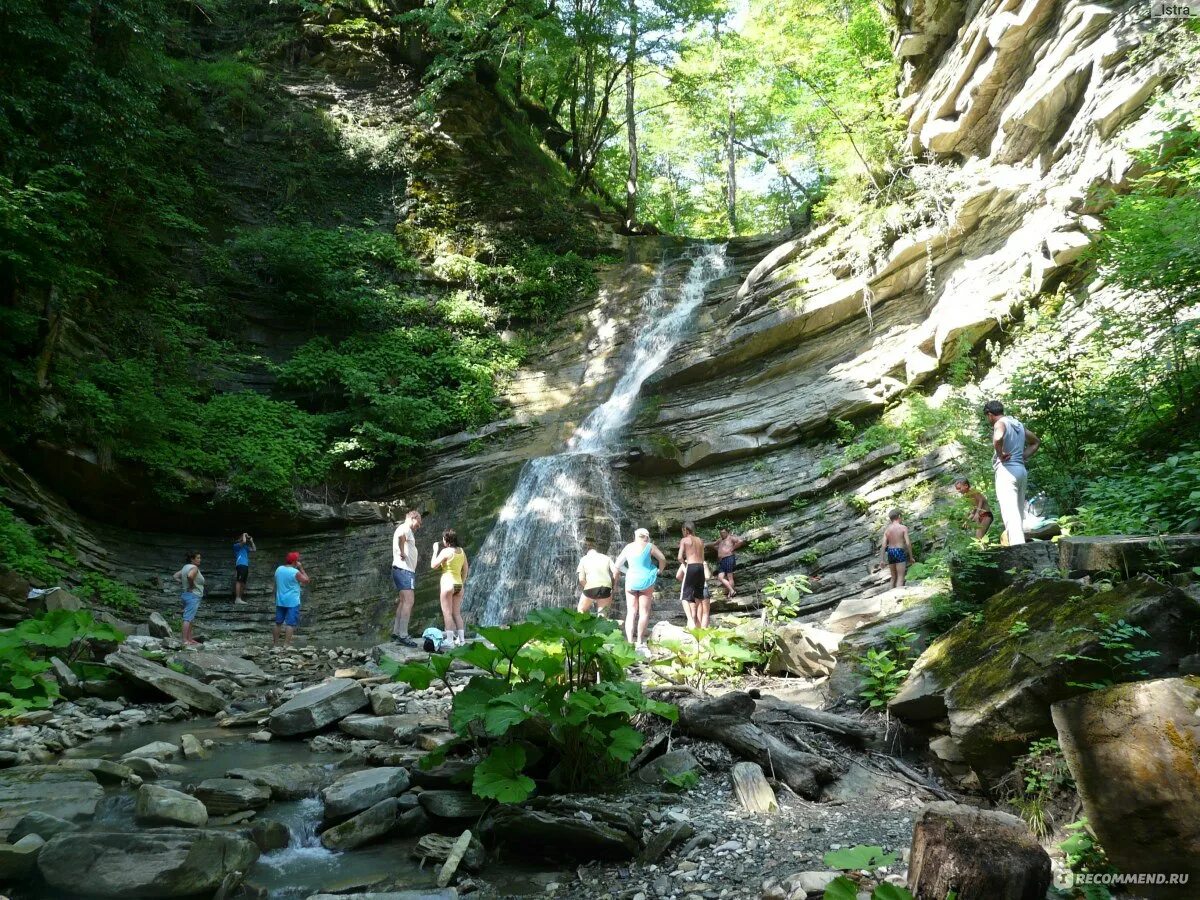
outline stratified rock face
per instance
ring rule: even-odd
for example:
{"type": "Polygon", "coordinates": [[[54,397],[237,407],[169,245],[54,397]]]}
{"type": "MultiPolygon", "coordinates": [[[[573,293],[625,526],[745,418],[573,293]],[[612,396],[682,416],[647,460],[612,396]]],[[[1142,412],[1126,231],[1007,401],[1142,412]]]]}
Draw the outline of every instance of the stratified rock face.
{"type": "Polygon", "coordinates": [[[228,701],[220,691],[191,677],[132,653],[118,652],[109,655],[105,660],[107,664],[134,680],[200,711],[214,713],[222,709],[228,701]]]}
{"type": "MultiPolygon", "coordinates": [[[[1192,677],[1123,684],[1102,691],[1091,692],[1053,705],[1053,717],[1062,749],[1077,785],[1089,821],[1109,858],[1122,873],[1187,873],[1190,886],[1200,882],[1200,678],[1192,677]]],[[[1181,897],[1180,887],[1142,886],[1137,890],[1150,896],[1181,897]]]]}
{"type": "Polygon", "coordinates": [[[1182,592],[1147,578],[1136,578],[1103,592],[1064,580],[1039,580],[1009,588],[986,603],[979,626],[966,619],[928,647],[913,667],[902,688],[888,706],[892,713],[914,722],[948,718],[951,732],[966,762],[980,774],[1001,770],[1034,739],[1053,734],[1049,705],[1087,690],[1081,685],[1116,676],[1106,662],[1061,658],[1062,654],[1105,659],[1096,635],[1103,626],[1097,615],[1143,627],[1150,635],[1138,649],[1153,649],[1161,654],[1142,663],[1149,672],[1170,671],[1194,648],[1194,635],[1200,626],[1200,604],[1182,592]]]}
{"type": "Polygon", "coordinates": [[[320,838],[323,845],[330,850],[339,851],[346,851],[384,837],[396,827],[401,816],[406,811],[397,797],[389,797],[371,806],[344,822],[322,833],[320,838]]]}
{"type": "Polygon", "coordinates": [[[47,843],[38,858],[39,869],[49,885],[66,893],[77,893],[94,897],[129,897],[162,898],[184,897],[215,892],[225,877],[235,871],[245,872],[258,856],[258,849],[250,840],[231,834],[206,830],[165,828],[142,832],[77,832],[58,835],[47,843]]]}
{"type": "Polygon", "coordinates": [[[1051,881],[1050,859],[1021,819],[1007,813],[948,802],[931,803],[922,809],[914,829],[909,868],[909,888],[918,900],[944,900],[948,896],[994,900],[1044,900],[1051,881]]]}
{"type": "Polygon", "coordinates": [[[29,765],[0,770],[0,839],[4,836],[29,812],[38,811],[69,820],[91,818],[105,792],[91,772],[60,768],[55,766],[29,765]]]}
{"type": "Polygon", "coordinates": [[[366,693],[358,682],[351,679],[333,678],[303,690],[271,712],[268,727],[273,734],[280,736],[294,736],[315,732],[368,705],[366,693]]]}

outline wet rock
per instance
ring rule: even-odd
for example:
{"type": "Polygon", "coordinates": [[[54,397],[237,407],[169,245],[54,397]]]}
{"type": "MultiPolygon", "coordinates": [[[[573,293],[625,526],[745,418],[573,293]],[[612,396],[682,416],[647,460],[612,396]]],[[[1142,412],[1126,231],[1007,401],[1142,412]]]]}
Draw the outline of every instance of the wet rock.
{"type": "Polygon", "coordinates": [[[922,810],[914,829],[910,859],[909,888],[918,900],[943,900],[951,891],[962,897],[986,897],[990,900],[1043,900],[1051,882],[1051,864],[1048,856],[1020,818],[998,811],[981,809],[948,801],[927,804],[922,810]]]}
{"type": "Polygon", "coordinates": [[[473,769],[473,764],[460,761],[451,760],[427,770],[417,768],[411,769],[411,778],[413,784],[428,790],[448,790],[459,788],[465,783],[469,783],[473,769]]]}
{"type": "Polygon", "coordinates": [[[271,712],[268,727],[273,734],[280,736],[293,736],[315,732],[367,706],[366,694],[358,682],[348,679],[329,679],[319,684],[305,689],[271,712]]]}
{"type": "Polygon", "coordinates": [[[85,884],[90,897],[185,897],[200,894],[212,895],[230,873],[246,871],[258,857],[258,848],[248,839],[232,834],[202,829],[163,829],[145,831],[78,832],[58,835],[47,843],[38,858],[38,865],[43,877],[50,886],[70,893],[85,884]]]}
{"type": "Polygon", "coordinates": [[[144,784],[139,788],[136,798],[134,813],[135,820],[139,825],[150,826],[170,826],[203,827],[208,823],[208,810],[202,801],[187,794],[161,786],[152,784],[144,784]]]}
{"type": "Polygon", "coordinates": [[[1084,692],[1078,685],[1108,677],[1108,666],[1098,660],[1097,613],[1143,627],[1151,637],[1136,642],[1140,648],[1157,650],[1160,655],[1143,663],[1151,673],[1169,670],[1193,649],[1190,637],[1200,626],[1200,603],[1178,590],[1141,576],[1104,591],[1066,580],[1036,580],[1012,586],[992,599],[984,606],[982,625],[966,619],[931,644],[916,662],[900,691],[888,705],[891,712],[910,721],[935,721],[945,718],[966,762],[984,779],[1001,774],[1032,738],[1053,735],[1050,704],[1084,692]]]}
{"type": "Polygon", "coordinates": [[[161,762],[155,759],[140,757],[129,757],[124,760],[127,767],[139,777],[152,780],[177,778],[186,774],[186,768],[180,765],[161,762]]]}
{"type": "Polygon", "coordinates": [[[157,638],[169,638],[173,636],[173,631],[169,624],[161,614],[156,611],[152,611],[149,616],[147,624],[149,629],[150,635],[157,638]]]}
{"type": "Polygon", "coordinates": [[[66,757],[59,760],[58,765],[62,768],[91,772],[97,780],[103,783],[120,783],[129,781],[135,774],[133,769],[129,765],[115,762],[111,760],[103,759],[72,757],[66,757]]]}
{"type": "Polygon", "coordinates": [[[228,778],[245,780],[268,789],[273,800],[293,800],[315,795],[329,782],[331,776],[324,766],[317,764],[292,763],[272,765],[251,769],[233,769],[226,773],[228,778]]]}
{"type": "Polygon", "coordinates": [[[23,880],[32,874],[45,841],[40,835],[29,834],[12,843],[0,843],[0,883],[23,880]]]}
{"type": "Polygon", "coordinates": [[[290,832],[286,825],[278,820],[263,818],[255,821],[251,826],[249,830],[250,837],[263,853],[285,848],[290,844],[290,832]]]}
{"type": "Polygon", "coordinates": [[[384,741],[409,742],[423,729],[436,729],[445,727],[446,718],[415,714],[399,714],[384,716],[351,715],[341,720],[338,725],[340,730],[355,737],[384,741]]]}
{"type": "Polygon", "coordinates": [[[247,810],[261,809],[270,801],[271,793],[269,789],[244,779],[226,778],[215,778],[203,781],[195,788],[195,796],[204,804],[210,816],[223,816],[247,810]]]}
{"type": "Polygon", "coordinates": [[[347,820],[323,832],[320,837],[322,844],[328,849],[336,851],[346,851],[385,837],[396,827],[401,816],[405,811],[396,797],[389,797],[373,805],[347,820]]]}
{"type": "Polygon", "coordinates": [[[184,733],[180,738],[180,747],[186,759],[199,759],[208,757],[208,753],[199,740],[194,735],[184,733]]]}
{"type": "Polygon", "coordinates": [[[333,822],[346,818],[366,809],[385,799],[395,797],[407,790],[409,783],[408,773],[404,769],[395,767],[380,767],[351,773],[338,779],[322,791],[325,821],[333,822]]]}
{"type": "Polygon", "coordinates": [[[9,833],[8,840],[14,843],[27,835],[36,834],[46,840],[60,833],[77,830],[79,825],[48,813],[36,810],[23,815],[9,833]]]}
{"type": "Polygon", "coordinates": [[[201,682],[190,676],[178,672],[133,653],[119,651],[104,658],[106,663],[132,680],[182,702],[195,709],[211,713],[219,712],[226,703],[226,697],[214,688],[201,682]]]}
{"type": "Polygon", "coordinates": [[[71,698],[77,698],[81,692],[81,681],[70,667],[57,656],[52,656],[49,661],[51,665],[51,670],[64,696],[71,698]]]}
{"type": "Polygon", "coordinates": [[[164,762],[174,758],[180,754],[180,746],[164,741],[157,741],[142,746],[130,751],[123,755],[122,759],[136,758],[153,759],[164,762]]]}
{"type": "Polygon", "coordinates": [[[700,763],[689,749],[678,749],[670,751],[647,763],[638,771],[638,778],[645,784],[666,784],[669,776],[676,776],[697,770],[700,763]]]}
{"type": "Polygon", "coordinates": [[[436,819],[448,820],[475,821],[488,809],[488,802],[477,797],[467,791],[441,790],[425,790],[418,797],[420,805],[428,814],[436,819]]]}
{"type": "Polygon", "coordinates": [[[32,811],[47,812],[64,819],[75,820],[91,817],[105,793],[91,772],[66,769],[55,766],[31,765],[14,767],[0,771],[0,836],[5,836],[20,819],[32,811]]]}
{"type": "MultiPolygon", "coordinates": [[[[1121,684],[1103,691],[1090,692],[1054,705],[1053,714],[1063,752],[1075,780],[1089,822],[1109,858],[1121,873],[1187,874],[1189,885],[1200,881],[1200,676],[1121,684]]],[[[1146,884],[1137,891],[1151,897],[1179,897],[1178,887],[1146,884]]]]}

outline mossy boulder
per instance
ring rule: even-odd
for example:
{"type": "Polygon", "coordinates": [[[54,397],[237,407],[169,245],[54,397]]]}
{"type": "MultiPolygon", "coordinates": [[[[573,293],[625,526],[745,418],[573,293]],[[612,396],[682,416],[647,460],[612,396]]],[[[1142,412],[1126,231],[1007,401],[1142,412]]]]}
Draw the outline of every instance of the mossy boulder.
{"type": "MultiPolygon", "coordinates": [[[[1187,677],[1121,684],[1103,691],[1091,692],[1053,705],[1053,719],[1068,764],[1076,783],[1088,818],[1108,856],[1122,873],[1187,874],[1189,884],[1200,882],[1200,677],[1187,677]]],[[[1185,890],[1177,886],[1146,885],[1139,892],[1151,897],[1183,897],[1185,890]]]]}
{"type": "Polygon", "coordinates": [[[1182,657],[1195,652],[1200,626],[1200,603],[1174,588],[1142,576],[1106,590],[1067,580],[1039,579],[1012,586],[987,602],[979,616],[967,618],[930,645],[916,662],[900,691],[889,705],[891,712],[912,723],[948,720],[950,733],[961,749],[964,760],[983,777],[1003,771],[1035,739],[1054,734],[1050,705],[1089,690],[1088,683],[1137,679],[1139,668],[1154,676],[1174,671],[1182,657]],[[1157,651],[1158,655],[1133,666],[1115,665],[1115,653],[1099,645],[1104,623],[1122,621],[1145,629],[1149,637],[1134,639],[1135,650],[1157,651]]]}

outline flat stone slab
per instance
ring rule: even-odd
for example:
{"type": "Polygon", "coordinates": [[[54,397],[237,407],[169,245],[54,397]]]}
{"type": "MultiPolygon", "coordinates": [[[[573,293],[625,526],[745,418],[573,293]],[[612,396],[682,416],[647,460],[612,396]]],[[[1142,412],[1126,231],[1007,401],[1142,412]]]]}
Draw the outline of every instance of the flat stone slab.
{"type": "Polygon", "coordinates": [[[444,729],[447,724],[446,717],[415,714],[398,714],[382,716],[350,715],[339,722],[339,729],[352,736],[382,741],[409,742],[422,730],[444,729]]]}
{"type": "Polygon", "coordinates": [[[65,892],[76,892],[84,885],[90,897],[186,897],[196,895],[213,896],[226,876],[236,871],[245,872],[256,860],[260,852],[253,842],[239,835],[203,829],[181,829],[164,828],[144,831],[76,832],[55,836],[43,847],[37,865],[48,884],[65,892]]]}
{"type": "Polygon", "coordinates": [[[67,820],[90,819],[105,792],[91,772],[68,769],[56,766],[30,765],[0,770],[0,837],[6,836],[21,818],[31,811],[39,811],[67,820]]]}
{"type": "Polygon", "coordinates": [[[135,654],[118,651],[106,657],[105,662],[131,679],[154,689],[195,709],[211,713],[219,712],[226,704],[227,700],[219,690],[188,675],[176,672],[169,668],[135,654]]]}
{"type": "Polygon", "coordinates": [[[467,791],[443,790],[425,790],[418,797],[421,806],[430,815],[444,819],[474,820],[479,818],[487,809],[489,805],[488,801],[479,798],[467,791]]]}
{"type": "Polygon", "coordinates": [[[1200,565],[1200,535],[1166,535],[1153,537],[1102,536],[1065,538],[1058,542],[1059,566],[1073,576],[1102,572],[1113,572],[1123,577],[1163,569],[1188,571],[1192,566],[1200,565]]]}
{"type": "Polygon", "coordinates": [[[266,806],[271,798],[271,792],[268,788],[244,779],[226,778],[217,778],[204,780],[195,789],[195,795],[204,805],[210,816],[223,816],[243,811],[259,809],[266,806]]]}
{"type": "Polygon", "coordinates": [[[279,736],[294,736],[315,732],[367,706],[368,700],[365,691],[356,680],[334,678],[305,689],[271,712],[268,726],[271,732],[279,736]]]}
{"type": "Polygon", "coordinates": [[[176,744],[164,741],[157,741],[139,747],[124,754],[122,758],[149,758],[164,762],[181,755],[181,748],[176,744]]]}
{"type": "Polygon", "coordinates": [[[398,797],[388,797],[345,821],[323,832],[320,837],[321,843],[328,849],[340,852],[350,850],[386,836],[395,828],[402,814],[406,811],[398,797]]]}
{"type": "Polygon", "coordinates": [[[273,765],[257,768],[242,768],[230,770],[226,776],[231,779],[243,779],[268,789],[273,800],[293,800],[313,796],[332,779],[332,775],[324,766],[317,764],[293,763],[273,765]]]}
{"type": "Polygon", "coordinates": [[[204,681],[209,681],[220,678],[227,678],[237,682],[252,683],[264,683],[269,680],[268,674],[252,661],[235,655],[226,655],[204,652],[187,651],[174,654],[171,659],[175,663],[181,666],[189,676],[204,681]]]}
{"type": "Polygon", "coordinates": [[[128,765],[105,759],[66,757],[59,760],[58,764],[60,768],[91,772],[98,781],[106,783],[119,783],[127,781],[136,773],[128,765]]]}
{"type": "Polygon", "coordinates": [[[193,827],[202,827],[208,823],[208,812],[204,804],[197,798],[179,791],[153,784],[143,784],[139,789],[136,797],[134,814],[137,824],[147,826],[159,826],[163,825],[193,827]]]}

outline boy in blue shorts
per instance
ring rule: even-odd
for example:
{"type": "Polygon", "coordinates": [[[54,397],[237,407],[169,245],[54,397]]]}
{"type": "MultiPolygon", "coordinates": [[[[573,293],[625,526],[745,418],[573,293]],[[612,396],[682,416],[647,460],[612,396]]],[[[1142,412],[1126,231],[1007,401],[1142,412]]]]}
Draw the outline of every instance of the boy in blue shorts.
{"type": "Polygon", "coordinates": [[[298,552],[292,551],[287,554],[285,564],[278,567],[275,572],[276,596],[275,622],[273,630],[273,647],[279,644],[282,630],[283,646],[290,645],[295,629],[298,625],[301,600],[301,587],[310,583],[310,579],[305,572],[298,552]]]}
{"type": "Polygon", "coordinates": [[[891,588],[904,587],[907,567],[914,561],[908,528],[900,522],[902,515],[900,509],[892,509],[889,513],[889,524],[884,533],[882,544],[885,564],[889,566],[891,577],[891,588]]]}

